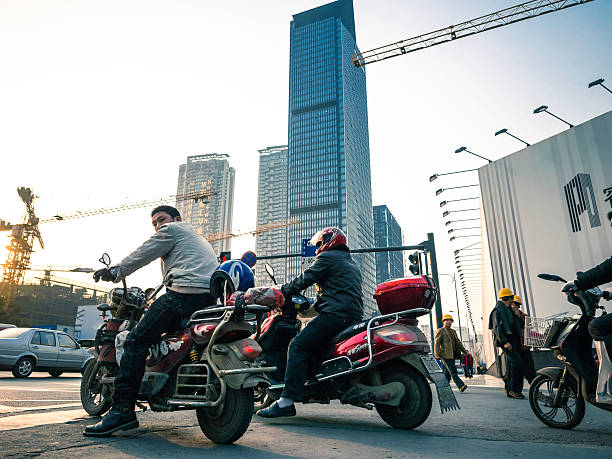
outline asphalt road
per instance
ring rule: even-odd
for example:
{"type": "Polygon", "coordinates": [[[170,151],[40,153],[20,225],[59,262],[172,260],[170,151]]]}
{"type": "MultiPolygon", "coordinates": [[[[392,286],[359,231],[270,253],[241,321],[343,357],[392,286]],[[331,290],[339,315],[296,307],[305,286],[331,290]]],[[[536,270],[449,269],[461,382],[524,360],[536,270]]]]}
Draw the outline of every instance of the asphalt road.
{"type": "Polygon", "coordinates": [[[109,457],[222,457],[226,458],[325,457],[376,458],[417,457],[456,458],[481,456],[486,457],[553,457],[557,458],[612,457],[612,414],[589,406],[583,424],[570,431],[561,431],[548,428],[539,422],[531,412],[528,401],[507,399],[499,387],[471,385],[465,393],[455,393],[463,409],[442,415],[435,401],[429,420],[413,432],[390,429],[375,412],[339,404],[298,406],[298,417],[286,419],[264,420],[254,416],[248,431],[235,445],[214,445],[200,432],[194,412],[160,413],[139,413],[140,428],[105,439],[84,438],[80,433],[84,426],[97,421],[79,408],[79,391],[80,377],[64,376],[54,379],[43,373],[35,373],[27,380],[16,380],[8,373],[0,371],[0,457],[109,457]]]}

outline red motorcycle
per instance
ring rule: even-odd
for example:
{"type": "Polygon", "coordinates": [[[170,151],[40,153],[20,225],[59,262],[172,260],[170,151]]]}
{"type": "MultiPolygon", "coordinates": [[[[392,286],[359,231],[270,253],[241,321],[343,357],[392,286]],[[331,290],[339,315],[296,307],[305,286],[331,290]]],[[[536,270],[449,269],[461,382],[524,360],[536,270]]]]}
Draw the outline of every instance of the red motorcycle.
{"type": "MultiPolygon", "coordinates": [[[[379,285],[375,295],[381,315],[356,323],[336,335],[328,352],[322,361],[312,362],[311,371],[304,390],[303,403],[328,403],[332,400],[368,409],[375,409],[384,421],[394,428],[413,429],[422,424],[430,414],[432,403],[432,392],[428,382],[435,383],[442,413],[459,407],[449,384],[431,353],[426,337],[418,327],[417,317],[429,313],[435,302],[437,289],[430,276],[417,276],[409,278],[392,280],[379,285]]],[[[283,379],[289,342],[301,330],[297,314],[311,308],[312,302],[300,294],[286,299],[280,313],[268,318],[261,327],[261,334],[256,338],[263,350],[262,358],[265,364],[277,367],[277,371],[268,374],[271,383],[270,387],[260,386],[256,391],[256,408],[260,409],[269,405],[279,398],[283,388],[283,379]]],[[[272,267],[266,264],[266,269],[275,283],[272,267]]]]}
{"type": "MultiPolygon", "coordinates": [[[[138,406],[146,410],[145,402],[153,411],[166,412],[189,409],[196,411],[198,422],[203,433],[215,443],[232,443],[242,436],[250,423],[254,407],[254,387],[268,384],[265,374],[277,368],[263,366],[257,359],[262,351],[260,345],[249,337],[254,330],[244,316],[255,315],[257,323],[261,324],[263,315],[271,311],[267,306],[241,304],[229,305],[223,304],[196,311],[177,331],[164,334],[159,342],[151,347],[137,402],[138,406]]],[[[122,288],[113,288],[109,294],[110,302],[97,307],[105,315],[108,311],[113,315],[98,329],[94,347],[88,351],[95,356],[85,368],[81,383],[81,399],[84,409],[91,415],[102,416],[110,407],[114,381],[119,367],[120,358],[117,354],[121,349],[122,337],[134,327],[145,312],[147,301],[156,295],[159,288],[148,296],[138,287],[128,288],[124,279],[122,288]]],[[[110,267],[110,258],[105,253],[101,260],[110,267]]]]}

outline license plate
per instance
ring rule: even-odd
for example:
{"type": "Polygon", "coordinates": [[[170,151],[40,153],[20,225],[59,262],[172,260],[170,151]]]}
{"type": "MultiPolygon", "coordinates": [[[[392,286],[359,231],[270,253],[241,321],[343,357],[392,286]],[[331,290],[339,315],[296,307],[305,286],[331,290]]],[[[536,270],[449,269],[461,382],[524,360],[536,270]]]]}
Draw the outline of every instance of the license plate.
{"type": "Polygon", "coordinates": [[[421,360],[427,370],[430,374],[433,373],[442,373],[442,370],[435,359],[431,357],[421,357],[421,360]]]}

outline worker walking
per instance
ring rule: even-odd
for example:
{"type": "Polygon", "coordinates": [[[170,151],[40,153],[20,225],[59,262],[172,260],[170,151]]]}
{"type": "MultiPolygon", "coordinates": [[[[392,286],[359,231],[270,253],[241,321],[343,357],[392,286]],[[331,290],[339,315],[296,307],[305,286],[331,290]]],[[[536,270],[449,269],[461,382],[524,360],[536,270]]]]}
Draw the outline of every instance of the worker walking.
{"type": "Polygon", "coordinates": [[[467,387],[465,383],[459,378],[456,367],[455,359],[468,354],[468,353],[457,336],[456,332],[451,328],[453,321],[452,316],[448,314],[443,317],[443,324],[445,325],[436,331],[434,349],[435,357],[443,362],[443,370],[446,377],[450,383],[451,377],[457,386],[460,392],[464,392],[467,387]]]}

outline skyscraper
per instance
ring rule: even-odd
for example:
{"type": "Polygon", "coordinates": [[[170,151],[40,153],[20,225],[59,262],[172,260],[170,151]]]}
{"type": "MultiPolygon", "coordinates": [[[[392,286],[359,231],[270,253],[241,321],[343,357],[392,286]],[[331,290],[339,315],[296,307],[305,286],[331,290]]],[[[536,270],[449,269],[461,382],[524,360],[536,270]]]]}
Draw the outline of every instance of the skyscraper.
{"type": "MultiPolygon", "coordinates": [[[[288,170],[288,217],[300,217],[302,224],[288,228],[288,253],[300,253],[302,238],[310,238],[316,231],[329,226],[336,226],[345,230],[351,249],[373,247],[373,234],[369,143],[365,69],[353,67],[351,56],[357,52],[354,17],[352,0],[341,0],[294,15],[290,27],[289,137],[288,170]]],[[[373,254],[354,254],[355,261],[362,267],[365,314],[369,316],[377,310],[372,295],[375,289],[375,267],[373,254]]],[[[288,261],[289,276],[296,275],[301,271],[301,261],[291,257],[288,261]]]]}
{"type": "MultiPolygon", "coordinates": [[[[386,205],[373,206],[374,236],[375,247],[391,247],[403,245],[403,237],[401,228],[392,214],[386,205]]],[[[376,283],[378,284],[389,279],[404,277],[404,271],[403,252],[399,251],[395,252],[379,252],[375,254],[376,264],[376,283]]]]}
{"type": "MultiPolygon", "coordinates": [[[[287,219],[288,153],[288,146],[273,146],[259,150],[259,166],[257,212],[257,227],[287,219]]],[[[284,254],[287,249],[287,227],[276,229],[256,234],[256,255],[269,255],[284,254]]],[[[276,279],[280,282],[287,282],[286,259],[282,258],[266,261],[274,268],[276,279]]],[[[270,284],[270,280],[261,263],[256,266],[256,285],[270,284]]]]}
{"type": "MultiPolygon", "coordinates": [[[[232,227],[233,205],[235,170],[229,166],[228,154],[213,153],[200,155],[188,156],[186,164],[180,165],[177,189],[177,195],[208,190],[214,190],[218,193],[207,201],[177,201],[176,206],[184,220],[192,224],[200,235],[205,236],[209,234],[230,234],[232,227]]],[[[231,238],[224,238],[211,243],[216,252],[227,251],[231,250],[231,238]]]]}

